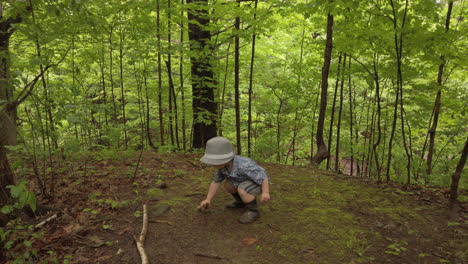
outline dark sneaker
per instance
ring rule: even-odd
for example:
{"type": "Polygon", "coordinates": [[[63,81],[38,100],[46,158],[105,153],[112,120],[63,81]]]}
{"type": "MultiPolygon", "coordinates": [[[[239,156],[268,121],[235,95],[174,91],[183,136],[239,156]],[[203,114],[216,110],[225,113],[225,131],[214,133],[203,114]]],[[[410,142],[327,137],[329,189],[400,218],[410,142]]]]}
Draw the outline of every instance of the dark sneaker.
{"type": "Polygon", "coordinates": [[[259,216],[259,212],[257,211],[248,210],[240,217],[239,222],[243,224],[248,224],[254,222],[259,216]]]}
{"type": "Polygon", "coordinates": [[[229,209],[244,208],[245,206],[246,205],[242,202],[236,201],[234,201],[230,203],[225,205],[225,207],[229,209]]]}

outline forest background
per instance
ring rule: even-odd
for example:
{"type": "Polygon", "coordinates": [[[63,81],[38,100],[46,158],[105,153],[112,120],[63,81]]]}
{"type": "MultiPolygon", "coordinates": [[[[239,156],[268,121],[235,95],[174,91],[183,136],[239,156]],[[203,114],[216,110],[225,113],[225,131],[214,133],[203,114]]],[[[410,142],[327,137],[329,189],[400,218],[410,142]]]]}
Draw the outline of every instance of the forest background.
{"type": "MultiPolygon", "coordinates": [[[[41,191],[53,190],[54,180],[44,176],[51,167],[53,158],[94,151],[111,152],[126,150],[188,151],[202,148],[206,140],[215,135],[223,135],[235,141],[238,154],[247,155],[259,161],[298,165],[311,164],[351,175],[409,183],[448,186],[461,156],[466,158],[467,124],[466,106],[467,96],[467,26],[464,17],[465,1],[406,0],[334,1],[129,1],[72,0],[50,1],[7,1],[0,3],[0,21],[2,130],[1,134],[2,188],[13,183],[5,146],[13,153],[26,156],[33,165],[41,191]]],[[[16,170],[25,166],[20,160],[10,165],[16,170]]],[[[468,181],[462,178],[459,187],[466,188],[468,181]]]]}

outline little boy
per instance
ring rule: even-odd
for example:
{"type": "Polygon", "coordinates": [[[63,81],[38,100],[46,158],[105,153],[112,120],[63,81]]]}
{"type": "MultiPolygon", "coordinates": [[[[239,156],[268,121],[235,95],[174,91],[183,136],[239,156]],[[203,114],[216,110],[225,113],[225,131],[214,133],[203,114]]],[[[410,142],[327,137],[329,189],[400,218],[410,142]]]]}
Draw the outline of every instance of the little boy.
{"type": "Polygon", "coordinates": [[[245,208],[248,210],[240,217],[239,221],[245,224],[253,222],[259,217],[259,213],[257,207],[256,195],[261,194],[260,202],[266,202],[270,200],[269,189],[269,184],[270,178],[265,169],[261,167],[254,161],[248,158],[239,156],[234,154],[233,147],[230,141],[223,137],[215,137],[207,141],[204,156],[199,160],[204,163],[213,166],[218,169],[213,181],[210,185],[206,199],[201,202],[199,208],[202,212],[210,207],[213,198],[222,182],[225,181],[224,186],[227,191],[236,199],[225,208],[245,208]]]}

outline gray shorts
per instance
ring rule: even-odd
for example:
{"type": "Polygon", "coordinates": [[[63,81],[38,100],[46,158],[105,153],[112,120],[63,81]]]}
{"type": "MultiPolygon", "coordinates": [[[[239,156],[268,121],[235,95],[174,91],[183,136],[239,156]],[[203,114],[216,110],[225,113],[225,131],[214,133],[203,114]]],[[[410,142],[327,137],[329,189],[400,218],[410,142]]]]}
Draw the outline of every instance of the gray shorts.
{"type": "Polygon", "coordinates": [[[261,186],[254,182],[249,180],[248,180],[239,184],[238,187],[244,190],[248,193],[253,195],[257,195],[261,194],[261,186]]]}

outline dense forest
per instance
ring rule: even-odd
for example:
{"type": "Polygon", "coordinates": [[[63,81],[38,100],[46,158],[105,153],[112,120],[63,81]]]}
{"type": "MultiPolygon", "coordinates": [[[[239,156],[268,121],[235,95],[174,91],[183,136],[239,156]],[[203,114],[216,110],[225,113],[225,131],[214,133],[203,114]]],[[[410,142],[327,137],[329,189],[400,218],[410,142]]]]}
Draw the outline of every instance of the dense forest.
{"type": "Polygon", "coordinates": [[[118,1],[88,0],[1,0],[0,5],[0,197],[3,206],[11,197],[11,185],[19,184],[23,174],[30,173],[40,195],[53,195],[58,175],[53,173],[56,162],[77,154],[112,153],[123,151],[154,151],[159,153],[196,152],[203,149],[205,142],[216,135],[226,136],[235,143],[238,154],[260,161],[279,164],[318,167],[351,176],[419,185],[453,187],[452,198],[456,199],[456,190],[468,188],[468,179],[461,177],[468,152],[467,78],[468,28],[465,18],[465,0],[295,0],[185,0],[118,1]]]}

